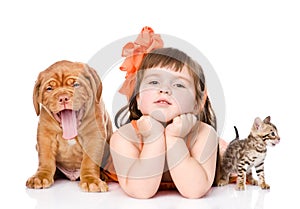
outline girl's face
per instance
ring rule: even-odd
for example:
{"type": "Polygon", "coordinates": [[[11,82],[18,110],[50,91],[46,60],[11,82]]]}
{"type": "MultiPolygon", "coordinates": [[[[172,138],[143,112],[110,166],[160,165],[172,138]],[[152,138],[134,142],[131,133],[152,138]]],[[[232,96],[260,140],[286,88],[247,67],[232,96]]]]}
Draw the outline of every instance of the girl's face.
{"type": "Polygon", "coordinates": [[[139,94],[137,98],[138,109],[141,111],[143,115],[150,115],[155,119],[162,122],[167,122],[171,121],[175,117],[185,113],[196,113],[196,94],[194,81],[192,77],[188,72],[188,68],[184,67],[181,72],[176,72],[171,69],[165,68],[161,68],[149,69],[145,70],[143,79],[142,80],[140,86],[139,94]]]}

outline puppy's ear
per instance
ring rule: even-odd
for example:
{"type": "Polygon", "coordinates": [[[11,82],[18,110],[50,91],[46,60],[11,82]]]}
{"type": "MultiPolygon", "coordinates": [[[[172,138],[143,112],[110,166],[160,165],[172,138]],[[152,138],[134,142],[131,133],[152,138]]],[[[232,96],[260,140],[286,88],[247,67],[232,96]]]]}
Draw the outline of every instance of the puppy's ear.
{"type": "Polygon", "coordinates": [[[40,88],[42,80],[42,76],[41,74],[43,73],[40,73],[34,87],[33,92],[33,102],[34,106],[37,116],[39,116],[40,112],[40,88]]]}
{"type": "Polygon", "coordinates": [[[100,83],[99,81],[96,93],[96,102],[99,103],[100,101],[100,100],[102,93],[102,83],[99,78],[100,83]]]}
{"type": "Polygon", "coordinates": [[[97,104],[98,102],[99,104],[100,100],[102,93],[102,83],[100,79],[100,78],[95,70],[87,65],[86,65],[87,66],[86,68],[88,72],[89,76],[88,75],[91,85],[92,89],[95,95],[95,100],[97,104]]]}

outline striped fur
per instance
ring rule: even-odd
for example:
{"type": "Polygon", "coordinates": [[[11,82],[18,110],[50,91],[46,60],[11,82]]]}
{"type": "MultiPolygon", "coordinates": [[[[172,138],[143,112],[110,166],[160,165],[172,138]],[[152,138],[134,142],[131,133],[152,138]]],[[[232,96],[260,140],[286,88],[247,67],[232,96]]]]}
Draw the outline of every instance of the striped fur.
{"type": "Polygon", "coordinates": [[[270,115],[262,121],[259,117],[255,119],[253,126],[249,135],[246,139],[240,140],[237,129],[235,126],[236,138],[232,141],[231,141],[226,150],[222,159],[221,168],[221,176],[218,182],[218,186],[222,186],[228,184],[229,180],[230,174],[237,174],[237,181],[236,186],[237,190],[244,190],[245,188],[246,181],[253,185],[259,185],[263,189],[268,189],[271,187],[265,182],[264,165],[264,160],[266,156],[267,150],[267,146],[275,146],[280,140],[277,130],[276,126],[270,122],[270,115]],[[254,167],[259,178],[259,181],[255,180],[252,176],[252,167],[254,167]]]}

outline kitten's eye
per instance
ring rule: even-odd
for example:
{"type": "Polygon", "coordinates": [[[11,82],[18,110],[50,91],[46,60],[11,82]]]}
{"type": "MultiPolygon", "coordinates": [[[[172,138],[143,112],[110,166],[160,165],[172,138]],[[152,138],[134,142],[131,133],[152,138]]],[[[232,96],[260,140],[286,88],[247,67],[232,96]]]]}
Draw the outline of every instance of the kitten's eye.
{"type": "Polygon", "coordinates": [[[49,92],[53,90],[52,86],[48,86],[48,87],[45,89],[49,92]]]}
{"type": "Polygon", "coordinates": [[[78,82],[74,82],[73,87],[76,88],[80,87],[80,84],[78,82]]]}

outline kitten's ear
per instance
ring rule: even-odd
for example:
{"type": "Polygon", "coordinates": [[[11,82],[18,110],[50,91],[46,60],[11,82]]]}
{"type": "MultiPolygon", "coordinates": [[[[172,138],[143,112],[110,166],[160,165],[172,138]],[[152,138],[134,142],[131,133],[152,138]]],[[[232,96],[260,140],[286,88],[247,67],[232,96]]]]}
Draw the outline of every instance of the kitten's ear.
{"type": "Polygon", "coordinates": [[[256,118],[255,118],[253,126],[256,130],[259,130],[262,124],[262,120],[258,117],[256,118]]]}
{"type": "Polygon", "coordinates": [[[270,123],[271,117],[269,116],[265,118],[263,122],[267,124],[270,123]]]}

